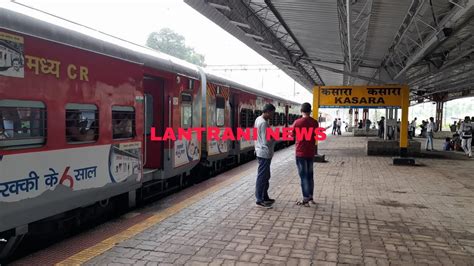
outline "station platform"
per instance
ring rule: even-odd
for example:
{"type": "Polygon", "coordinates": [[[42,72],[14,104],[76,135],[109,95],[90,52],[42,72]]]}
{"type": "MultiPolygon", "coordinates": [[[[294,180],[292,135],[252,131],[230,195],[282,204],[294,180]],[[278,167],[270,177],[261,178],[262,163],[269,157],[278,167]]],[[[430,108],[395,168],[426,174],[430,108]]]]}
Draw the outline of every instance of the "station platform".
{"type": "Polygon", "coordinates": [[[364,139],[344,136],[331,136],[320,144],[320,153],[326,155],[328,163],[315,163],[315,193],[317,205],[309,207],[296,206],[296,202],[302,196],[295,164],[293,147],[276,152],[272,165],[272,177],[270,181],[270,197],[277,199],[273,209],[263,209],[255,205],[254,192],[257,163],[253,161],[124,216],[117,221],[110,222],[13,263],[17,265],[52,263],[63,265],[83,264],[88,265],[168,265],[341,265],[348,264],[385,265],[468,265],[474,263],[474,161],[463,157],[446,159],[425,157],[417,160],[418,166],[393,166],[391,157],[366,156],[364,139]]]}

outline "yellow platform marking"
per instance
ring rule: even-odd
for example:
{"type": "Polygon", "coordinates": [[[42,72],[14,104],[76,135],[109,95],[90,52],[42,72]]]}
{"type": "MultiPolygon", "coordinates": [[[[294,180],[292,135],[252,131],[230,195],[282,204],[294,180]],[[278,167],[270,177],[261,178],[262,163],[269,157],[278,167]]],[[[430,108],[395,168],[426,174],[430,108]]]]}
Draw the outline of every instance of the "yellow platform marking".
{"type": "Polygon", "coordinates": [[[134,236],[140,233],[154,225],[166,219],[193,204],[199,201],[205,197],[235,182],[255,169],[252,168],[245,171],[207,189],[197,194],[170,207],[165,209],[141,222],[134,225],[117,234],[106,239],[93,246],[83,250],[56,264],[57,265],[80,265],[88,261],[112,248],[117,244],[134,236]]]}

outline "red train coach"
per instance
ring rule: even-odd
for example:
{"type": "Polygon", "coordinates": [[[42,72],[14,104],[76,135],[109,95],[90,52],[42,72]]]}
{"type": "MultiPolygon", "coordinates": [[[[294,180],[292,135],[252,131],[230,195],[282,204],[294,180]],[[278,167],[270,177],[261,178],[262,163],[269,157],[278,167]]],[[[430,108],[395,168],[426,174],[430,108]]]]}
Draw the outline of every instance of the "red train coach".
{"type": "Polygon", "coordinates": [[[169,127],[174,129],[196,127],[218,127],[222,132],[225,127],[253,127],[253,122],[265,103],[273,103],[278,109],[272,124],[279,127],[291,125],[297,115],[298,104],[239,84],[217,76],[208,74],[198,67],[171,57],[103,35],[92,37],[95,33],[85,34],[58,26],[61,22],[49,23],[0,7],[0,120],[0,237],[9,240],[0,255],[4,257],[29,230],[41,233],[47,229],[57,230],[56,225],[78,226],[85,217],[83,209],[94,209],[94,215],[119,206],[132,206],[147,196],[178,188],[200,175],[189,175],[198,165],[216,172],[224,168],[229,162],[240,163],[242,157],[251,158],[253,153],[253,143],[246,141],[204,141],[198,141],[196,134],[189,140],[151,141],[152,127],[159,136],[169,127]]]}

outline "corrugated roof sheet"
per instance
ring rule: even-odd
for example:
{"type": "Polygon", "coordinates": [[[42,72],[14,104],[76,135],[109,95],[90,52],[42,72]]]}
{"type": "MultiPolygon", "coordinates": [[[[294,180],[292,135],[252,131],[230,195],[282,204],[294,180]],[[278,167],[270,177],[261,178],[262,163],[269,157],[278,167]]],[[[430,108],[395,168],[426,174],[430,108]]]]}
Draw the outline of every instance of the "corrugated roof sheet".
{"type": "Polygon", "coordinates": [[[336,1],[332,0],[277,0],[272,2],[299,41],[306,49],[308,56],[328,61],[335,60],[343,60],[342,50],[340,45],[339,26],[336,1]]]}
{"type": "MultiPolygon", "coordinates": [[[[354,69],[358,75],[370,78],[382,77],[391,84],[395,73],[384,72],[386,64],[398,64],[397,60],[405,62],[424,45],[424,41],[433,36],[433,29],[439,30],[438,24],[460,10],[459,6],[465,5],[467,13],[451,26],[453,28],[464,27],[464,29],[456,31],[455,36],[448,36],[448,40],[435,43],[435,49],[427,51],[404,75],[400,75],[399,81],[410,82],[412,75],[427,75],[434,81],[425,84],[425,90],[435,91],[440,88],[440,84],[434,76],[430,77],[430,71],[436,71],[428,58],[439,53],[446,53],[443,49],[454,50],[454,45],[461,40],[469,48],[474,40],[470,35],[474,33],[474,28],[470,23],[459,25],[464,21],[473,21],[474,8],[472,8],[473,0],[350,0],[352,34],[360,24],[352,23],[361,14],[370,19],[363,29],[367,29],[366,38],[353,38],[360,40],[366,40],[360,63],[354,69]],[[412,42],[409,47],[405,41],[402,48],[396,51],[406,52],[406,56],[398,54],[396,61],[386,61],[387,56],[394,53],[392,49],[398,45],[397,34],[416,40],[419,36],[423,41],[416,44],[412,42]],[[420,9],[415,21],[408,15],[410,8],[420,9]],[[403,24],[411,21],[417,22],[416,28],[412,24],[403,24]],[[402,25],[410,25],[405,33],[402,25]],[[432,65],[424,69],[423,65],[432,65]],[[371,7],[367,13],[366,7],[371,7]]],[[[348,71],[343,63],[349,58],[345,49],[346,37],[339,31],[344,28],[340,19],[344,16],[346,0],[235,0],[231,2],[224,0],[184,0],[190,5],[211,19],[268,59],[281,68],[282,64],[266,51],[252,39],[241,34],[242,29],[234,25],[229,27],[227,19],[218,12],[221,17],[215,18],[208,3],[216,3],[224,6],[231,3],[251,10],[280,41],[287,49],[291,55],[291,64],[298,64],[299,60],[314,60],[314,63],[323,64],[336,70],[330,71],[316,67],[317,72],[326,85],[342,84],[348,75],[335,72],[348,71]],[[284,29],[278,23],[279,19],[289,29],[284,29]],[[289,30],[296,40],[286,37],[289,30]],[[306,56],[302,55],[301,50],[305,50],[306,56]],[[299,42],[301,48],[293,42],[299,42]]],[[[449,77],[467,70],[454,68],[450,65],[449,71],[441,68],[437,74],[449,77]]],[[[451,54],[462,55],[467,52],[467,62],[472,63],[474,56],[467,50],[458,48],[451,54]]],[[[354,77],[350,79],[352,84],[367,84],[367,79],[354,77]]],[[[290,72],[289,75],[301,81],[295,72],[290,72]]],[[[307,81],[302,81],[311,91],[311,85],[307,81]]],[[[466,76],[467,87],[473,87],[466,76]]],[[[233,9],[230,13],[238,13],[241,9],[233,9]]],[[[444,62],[453,59],[453,55],[444,62]]],[[[250,27],[249,31],[258,30],[250,27]]],[[[357,34],[364,34],[360,30],[357,34]]]]}

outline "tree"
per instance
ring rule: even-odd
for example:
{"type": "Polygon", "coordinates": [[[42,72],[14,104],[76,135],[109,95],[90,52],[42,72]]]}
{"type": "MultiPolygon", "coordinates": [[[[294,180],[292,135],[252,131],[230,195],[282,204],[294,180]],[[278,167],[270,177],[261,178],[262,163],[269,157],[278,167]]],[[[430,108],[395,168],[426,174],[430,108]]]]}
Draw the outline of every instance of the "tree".
{"type": "Polygon", "coordinates": [[[201,66],[205,66],[205,59],[204,55],[198,53],[191,47],[185,46],[185,38],[181,35],[168,28],[163,28],[158,32],[154,32],[150,33],[146,43],[147,46],[153,49],[184,60],[201,66]]]}

